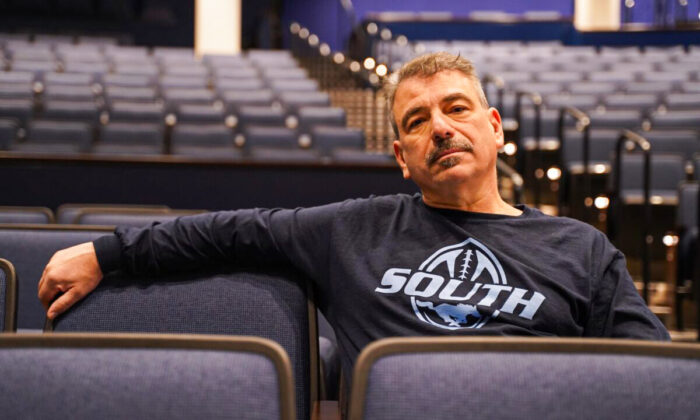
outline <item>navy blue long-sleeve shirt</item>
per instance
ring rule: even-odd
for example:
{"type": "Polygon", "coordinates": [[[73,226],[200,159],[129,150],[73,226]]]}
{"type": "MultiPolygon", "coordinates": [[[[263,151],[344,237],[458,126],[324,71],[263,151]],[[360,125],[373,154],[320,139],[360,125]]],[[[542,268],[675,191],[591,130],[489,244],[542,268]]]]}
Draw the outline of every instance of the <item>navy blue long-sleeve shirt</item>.
{"type": "Polygon", "coordinates": [[[220,212],[182,218],[143,229],[118,228],[114,235],[98,239],[94,244],[104,273],[118,268],[141,275],[170,272],[218,263],[290,264],[310,277],[318,290],[319,306],[336,330],[345,374],[350,374],[357,355],[367,343],[384,337],[428,335],[508,335],[614,337],[668,340],[668,333],[656,316],[651,313],[636,290],[626,268],[625,259],[601,232],[583,223],[568,218],[552,217],[522,205],[520,217],[439,209],[426,206],[419,194],[374,197],[303,209],[258,209],[220,212]]]}

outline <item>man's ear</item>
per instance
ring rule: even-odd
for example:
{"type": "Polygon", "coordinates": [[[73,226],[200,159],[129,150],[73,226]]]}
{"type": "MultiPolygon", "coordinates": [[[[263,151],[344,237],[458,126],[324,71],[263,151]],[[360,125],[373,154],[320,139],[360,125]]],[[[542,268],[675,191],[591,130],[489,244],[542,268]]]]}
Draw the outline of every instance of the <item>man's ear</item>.
{"type": "Polygon", "coordinates": [[[499,149],[504,146],[504,135],[501,118],[500,114],[496,108],[491,107],[488,111],[489,113],[489,121],[494,131],[495,136],[496,140],[496,144],[499,149]]]}
{"type": "Polygon", "coordinates": [[[403,152],[402,147],[399,140],[395,140],[393,143],[393,146],[396,160],[400,167],[402,171],[404,179],[410,179],[410,173],[403,156],[403,152]]]}

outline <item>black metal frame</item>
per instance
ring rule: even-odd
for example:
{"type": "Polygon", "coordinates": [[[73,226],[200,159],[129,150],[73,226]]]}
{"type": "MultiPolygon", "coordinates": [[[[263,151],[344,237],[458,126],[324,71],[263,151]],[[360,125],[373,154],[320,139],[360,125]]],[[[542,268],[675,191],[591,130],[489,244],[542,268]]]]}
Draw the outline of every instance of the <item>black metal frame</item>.
{"type": "Polygon", "coordinates": [[[535,169],[531,172],[534,176],[533,195],[534,206],[539,207],[541,199],[541,182],[537,175],[538,170],[542,170],[542,152],[540,147],[541,135],[541,118],[542,96],[536,92],[524,91],[516,90],[515,113],[515,117],[518,124],[516,135],[517,142],[516,163],[516,168],[518,172],[525,175],[526,180],[528,177],[530,164],[522,139],[522,98],[527,97],[533,103],[535,112],[534,135],[535,146],[534,153],[534,163],[535,169]]]}
{"type": "Polygon", "coordinates": [[[649,303],[649,286],[651,278],[650,265],[650,250],[652,237],[648,234],[651,223],[651,215],[650,192],[651,184],[650,173],[651,145],[649,141],[633,131],[625,129],[620,133],[616,145],[616,151],[614,169],[614,181],[610,204],[610,209],[607,227],[608,237],[613,241],[617,240],[618,227],[621,223],[622,217],[621,210],[624,204],[621,197],[621,176],[622,146],[629,141],[641,149],[644,155],[643,180],[643,225],[641,229],[642,233],[642,257],[643,297],[645,302],[649,303]]]}
{"type": "Polygon", "coordinates": [[[558,135],[560,144],[558,161],[559,161],[562,174],[560,179],[559,200],[558,206],[560,215],[569,216],[571,211],[570,204],[570,186],[571,176],[564,160],[565,136],[565,119],[568,114],[576,119],[576,129],[583,132],[583,146],[582,144],[584,196],[585,221],[590,222],[590,207],[586,202],[586,198],[590,197],[591,193],[591,181],[589,169],[590,155],[590,117],[584,112],[575,107],[567,106],[560,109],[558,121],[558,135]]]}

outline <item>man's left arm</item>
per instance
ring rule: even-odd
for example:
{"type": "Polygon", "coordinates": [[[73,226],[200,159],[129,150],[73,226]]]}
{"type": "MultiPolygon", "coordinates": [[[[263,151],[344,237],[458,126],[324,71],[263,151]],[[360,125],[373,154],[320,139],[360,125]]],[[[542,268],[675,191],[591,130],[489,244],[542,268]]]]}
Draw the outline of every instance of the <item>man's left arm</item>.
{"type": "Polygon", "coordinates": [[[609,263],[604,266],[602,274],[594,291],[594,297],[589,321],[585,333],[588,336],[656,340],[671,340],[668,332],[657,316],[651,311],[638,292],[626,267],[626,260],[621,252],[608,243],[613,257],[608,259],[609,263]]]}

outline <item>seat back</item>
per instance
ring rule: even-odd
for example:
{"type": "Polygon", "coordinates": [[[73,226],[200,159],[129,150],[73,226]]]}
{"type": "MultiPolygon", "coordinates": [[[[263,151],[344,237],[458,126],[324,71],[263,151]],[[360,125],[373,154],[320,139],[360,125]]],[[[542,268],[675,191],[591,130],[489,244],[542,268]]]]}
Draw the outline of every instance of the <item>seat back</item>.
{"type": "Polygon", "coordinates": [[[0,206],[0,223],[38,224],[54,223],[55,218],[51,209],[44,207],[37,207],[29,206],[25,207],[21,206],[0,206]]]}
{"type": "Polygon", "coordinates": [[[317,367],[318,363],[315,306],[309,301],[308,282],[290,269],[267,267],[253,267],[249,269],[218,268],[211,271],[172,275],[157,279],[148,278],[134,279],[119,273],[108,275],[93,292],[50,325],[55,331],[66,332],[84,331],[97,332],[142,332],[249,335],[270,339],[280,344],[291,358],[296,390],[296,408],[299,418],[307,418],[317,395],[317,367]]]}
{"type": "Polygon", "coordinates": [[[80,419],[109,418],[146,418],[157,419],[234,417],[244,419],[278,419],[291,420],[295,419],[292,392],[292,382],[289,360],[279,346],[267,340],[249,337],[222,337],[158,335],[94,334],[58,334],[54,335],[7,335],[0,337],[0,371],[3,377],[0,396],[0,410],[5,418],[46,418],[50,417],[80,419]]]}
{"type": "Polygon", "coordinates": [[[17,273],[18,293],[17,328],[22,329],[41,330],[45,322],[45,310],[37,297],[37,286],[46,265],[56,251],[85,242],[91,241],[110,232],[110,228],[90,228],[43,225],[22,225],[0,224],[0,244],[1,256],[12,262],[17,273]]]}
{"type": "Polygon", "coordinates": [[[13,265],[7,260],[0,258],[0,331],[8,332],[12,332],[16,331],[17,299],[17,288],[15,271],[13,265]]]}
{"type": "Polygon", "coordinates": [[[473,337],[389,339],[370,344],[361,354],[355,366],[349,419],[381,419],[458,418],[467,413],[474,418],[618,418],[622,412],[624,417],[645,419],[695,417],[700,409],[700,401],[695,397],[700,381],[700,346],[626,340],[477,338],[473,337]]]}
{"type": "Polygon", "coordinates": [[[135,227],[143,227],[151,224],[157,222],[163,223],[184,216],[194,215],[204,212],[203,210],[172,210],[168,209],[165,211],[157,209],[99,209],[95,208],[82,210],[76,214],[75,223],[81,225],[101,225],[114,226],[119,225],[135,227]]]}

